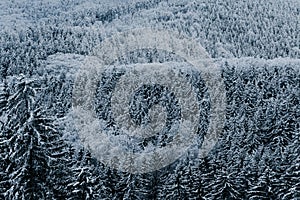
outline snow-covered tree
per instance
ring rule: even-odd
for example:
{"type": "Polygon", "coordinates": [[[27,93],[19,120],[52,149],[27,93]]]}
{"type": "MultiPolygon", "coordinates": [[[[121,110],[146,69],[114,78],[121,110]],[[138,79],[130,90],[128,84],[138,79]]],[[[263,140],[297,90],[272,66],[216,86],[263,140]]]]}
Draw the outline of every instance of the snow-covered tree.
{"type": "Polygon", "coordinates": [[[72,175],[70,178],[69,183],[67,188],[70,193],[67,199],[73,200],[76,199],[84,199],[86,200],[91,199],[95,199],[95,195],[98,195],[94,192],[97,192],[97,184],[97,177],[93,172],[96,163],[92,164],[93,160],[90,153],[85,151],[81,149],[76,156],[73,157],[74,161],[74,163],[72,166],[72,175]]]}
{"type": "Polygon", "coordinates": [[[8,181],[7,167],[10,165],[8,153],[9,151],[8,144],[8,140],[9,138],[8,131],[5,125],[6,118],[7,104],[8,99],[9,95],[7,89],[7,85],[5,81],[4,83],[0,85],[0,158],[1,162],[0,167],[0,198],[4,198],[5,193],[9,186],[8,181]]]}
{"type": "Polygon", "coordinates": [[[8,151],[9,163],[6,167],[7,175],[9,179],[8,183],[9,187],[5,194],[5,198],[14,199],[46,198],[45,186],[48,189],[45,183],[47,171],[47,157],[42,146],[44,144],[43,135],[39,130],[41,125],[41,121],[39,111],[35,106],[35,99],[36,91],[34,85],[36,80],[30,79],[23,76],[17,78],[13,89],[14,91],[8,99],[7,108],[7,120],[4,127],[7,129],[7,140],[6,140],[8,151]]]}
{"type": "Polygon", "coordinates": [[[65,165],[57,160],[67,158],[65,154],[65,148],[55,127],[53,120],[45,115],[43,110],[36,104],[37,87],[39,83],[39,79],[28,78],[25,76],[15,77],[12,83],[12,93],[7,100],[6,111],[6,120],[4,124],[3,133],[1,133],[1,144],[4,148],[1,152],[1,157],[6,161],[2,163],[3,175],[3,179],[1,176],[1,184],[5,190],[3,192],[4,198],[11,199],[42,199],[53,198],[55,195],[55,187],[59,187],[53,183],[58,183],[61,177],[56,174],[63,173],[64,168],[59,168],[65,165]]]}

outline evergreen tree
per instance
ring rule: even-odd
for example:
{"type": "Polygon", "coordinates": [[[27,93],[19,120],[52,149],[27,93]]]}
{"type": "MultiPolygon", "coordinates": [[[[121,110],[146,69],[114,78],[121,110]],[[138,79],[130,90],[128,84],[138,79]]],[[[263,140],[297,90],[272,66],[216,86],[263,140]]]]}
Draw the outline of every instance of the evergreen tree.
{"type": "Polygon", "coordinates": [[[299,183],[300,177],[300,147],[299,132],[295,135],[299,137],[298,138],[288,146],[287,156],[286,158],[288,163],[289,163],[286,167],[285,173],[280,177],[277,178],[283,183],[285,187],[283,188],[286,190],[281,190],[281,192],[278,196],[282,199],[299,199],[300,197],[300,181],[299,183]]]}
{"type": "Polygon", "coordinates": [[[66,162],[62,163],[60,159],[65,158],[65,147],[62,143],[60,136],[56,130],[52,119],[45,116],[43,109],[38,107],[36,102],[36,90],[39,83],[39,79],[29,79],[24,76],[20,76],[15,79],[12,86],[12,95],[9,96],[6,107],[7,113],[7,118],[4,124],[3,134],[1,134],[1,141],[0,145],[5,148],[1,151],[1,156],[5,155],[2,167],[4,173],[1,178],[1,186],[5,191],[2,190],[5,198],[10,199],[45,199],[50,198],[54,199],[56,192],[55,187],[62,177],[57,174],[65,172],[63,166],[66,162]]]}
{"type": "Polygon", "coordinates": [[[7,168],[8,168],[10,164],[9,159],[8,152],[9,154],[8,143],[9,135],[5,125],[7,106],[7,102],[9,95],[7,89],[7,85],[5,81],[4,83],[0,85],[0,162],[0,198],[4,199],[5,193],[9,187],[8,180],[7,168]]]}
{"type": "Polygon", "coordinates": [[[128,174],[126,178],[126,187],[124,189],[124,195],[123,199],[142,200],[142,195],[139,194],[140,185],[139,181],[141,180],[139,178],[140,174],[128,174]]]}
{"type": "Polygon", "coordinates": [[[6,194],[5,198],[14,199],[31,199],[46,198],[46,191],[50,188],[44,183],[46,182],[47,166],[47,156],[43,149],[44,141],[42,133],[40,132],[41,120],[38,110],[35,106],[35,99],[36,91],[34,85],[36,81],[22,76],[17,78],[14,89],[14,93],[9,97],[7,105],[8,114],[8,118],[5,125],[7,129],[8,154],[10,163],[7,167],[7,171],[9,188],[6,194]]]}
{"type": "Polygon", "coordinates": [[[75,157],[73,157],[74,161],[75,161],[73,165],[72,166],[72,171],[73,171],[70,183],[68,185],[68,190],[70,193],[68,199],[73,200],[78,199],[95,199],[95,196],[97,196],[97,177],[93,172],[95,169],[97,163],[92,159],[91,154],[83,149],[81,149],[75,157]]]}
{"type": "Polygon", "coordinates": [[[264,171],[259,175],[258,179],[254,184],[250,184],[250,187],[248,191],[247,190],[248,196],[248,198],[252,200],[265,199],[272,199],[276,198],[274,197],[270,182],[270,168],[268,167],[266,167],[264,171]]]}
{"type": "Polygon", "coordinates": [[[45,134],[45,146],[47,150],[48,158],[48,164],[47,168],[48,172],[46,181],[50,188],[47,195],[49,199],[67,199],[68,195],[68,185],[70,180],[73,176],[71,167],[73,163],[72,160],[72,152],[70,148],[62,138],[62,136],[57,130],[57,128],[54,123],[53,119],[45,118],[43,124],[43,131],[45,134]]]}

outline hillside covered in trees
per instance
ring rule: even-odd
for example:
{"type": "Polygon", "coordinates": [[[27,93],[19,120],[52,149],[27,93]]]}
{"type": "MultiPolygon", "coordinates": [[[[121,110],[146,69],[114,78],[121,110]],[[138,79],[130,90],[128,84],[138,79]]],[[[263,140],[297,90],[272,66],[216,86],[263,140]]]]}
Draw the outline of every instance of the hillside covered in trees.
{"type": "MultiPolygon", "coordinates": [[[[34,0],[10,1],[6,0],[0,3],[0,161],[0,199],[10,200],[49,199],[213,199],[249,199],[254,200],[269,199],[300,200],[300,36],[299,32],[300,4],[298,0],[267,0],[263,2],[256,0],[235,1],[227,0],[163,0],[111,2],[93,0],[43,1],[34,0]],[[188,151],[175,161],[165,167],[146,173],[131,173],[114,168],[100,161],[89,148],[83,145],[73,115],[74,98],[73,93],[77,75],[88,56],[96,56],[95,49],[113,35],[139,28],[149,28],[173,32],[202,46],[210,56],[211,60],[220,70],[226,98],[223,127],[216,143],[205,157],[195,156],[192,151],[188,151]]],[[[128,52],[125,58],[119,57],[110,66],[141,64],[170,63],[182,63],[186,61],[172,52],[154,49],[138,49],[134,52],[128,52]]],[[[103,75],[95,97],[97,118],[110,122],[109,127],[114,125],[114,120],[110,119],[111,105],[110,98],[116,84],[123,72],[115,71],[103,75]]],[[[166,89],[156,86],[142,89],[135,94],[144,97],[148,95],[155,100],[141,101],[150,107],[161,100],[168,111],[166,128],[167,132],[180,119],[180,111],[175,97],[166,89]]],[[[207,89],[201,78],[201,73],[195,73],[191,75],[192,85],[199,89],[198,99],[201,119],[198,124],[199,130],[206,132],[210,123],[208,118],[214,102],[210,101],[207,89]],[[201,101],[207,97],[208,101],[201,101]]],[[[136,151],[148,151],[153,145],[163,149],[172,138],[153,137],[139,144],[133,144],[136,151]]],[[[146,118],[138,109],[139,101],[132,102],[132,118],[140,126],[146,118]]],[[[140,108],[147,113],[150,108],[140,108]]],[[[161,157],[157,157],[157,162],[163,162],[161,157]]],[[[109,55],[115,53],[107,50],[109,55]]],[[[199,133],[200,142],[203,136],[199,133]]],[[[201,141],[197,147],[201,149],[201,141]]]]}

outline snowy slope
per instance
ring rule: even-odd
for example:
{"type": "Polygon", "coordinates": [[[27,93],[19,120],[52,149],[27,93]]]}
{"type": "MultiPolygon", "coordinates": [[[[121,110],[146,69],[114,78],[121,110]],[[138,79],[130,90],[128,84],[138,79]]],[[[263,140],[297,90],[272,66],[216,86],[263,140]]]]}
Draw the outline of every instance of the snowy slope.
{"type": "MultiPolygon", "coordinates": [[[[0,198],[1,199],[218,199],[299,199],[300,127],[300,2],[296,0],[246,0],[242,1],[222,0],[71,0],[0,0],[0,198]],[[178,124],[190,128],[189,120],[182,120],[181,111],[189,113],[198,100],[199,104],[195,112],[197,133],[194,144],[190,148],[174,146],[172,152],[152,150],[161,149],[175,141],[190,141],[188,134],[179,139],[173,136],[178,124]],[[145,139],[139,139],[125,128],[129,117],[139,126],[146,125],[154,118],[159,121],[158,134],[153,134],[145,139]],[[195,98],[190,98],[189,87],[181,83],[182,77],[198,92],[195,98]],[[101,121],[101,138],[92,131],[100,125],[90,114],[95,114],[101,121]],[[139,169],[132,171],[132,165],[135,153],[139,153],[139,169]],[[141,71],[147,75],[126,81],[126,77],[141,71]],[[189,65],[196,63],[209,67],[199,72],[189,65]],[[74,114],[73,108],[84,101],[85,108],[74,114]],[[207,150],[202,157],[198,155],[203,144],[207,150]],[[123,103],[127,98],[129,89],[133,91],[130,101],[123,103]],[[149,71],[149,67],[160,67],[167,70],[149,71]],[[123,150],[133,153],[109,156],[123,150]],[[79,129],[83,127],[88,129],[83,138],[79,129]],[[102,73],[93,71],[95,66],[106,70],[102,73]],[[159,77],[169,73],[173,76],[164,79],[159,77]],[[208,143],[206,132],[213,134],[208,143]],[[186,72],[180,71],[180,67],[193,70],[186,72]],[[156,81],[165,86],[150,85],[156,81]],[[133,84],[146,83],[138,88],[133,84]],[[174,97],[170,87],[177,92],[174,97]],[[180,87],[186,95],[180,95],[180,87]],[[143,160],[144,155],[152,158],[143,160]],[[151,111],[157,102],[161,103],[151,111]],[[126,114],[114,116],[117,112],[126,114]],[[99,65],[109,65],[105,69],[99,65]],[[119,86],[119,81],[127,84],[119,86]]],[[[184,114],[188,118],[194,114],[184,114]]]]}

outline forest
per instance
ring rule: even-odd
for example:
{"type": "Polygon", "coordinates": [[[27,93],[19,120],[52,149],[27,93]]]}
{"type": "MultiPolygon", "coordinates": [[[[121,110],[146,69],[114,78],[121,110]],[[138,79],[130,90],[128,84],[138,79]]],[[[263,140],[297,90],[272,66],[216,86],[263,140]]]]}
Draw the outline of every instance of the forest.
{"type": "MultiPolygon", "coordinates": [[[[79,0],[55,1],[31,1],[15,2],[3,1],[0,22],[0,198],[9,200],[50,199],[187,199],[248,199],[253,200],[272,199],[295,200],[300,199],[300,40],[299,28],[300,4],[297,0],[277,1],[267,0],[263,2],[256,0],[235,1],[227,0],[169,0],[129,1],[125,3],[106,4],[96,0],[83,1],[79,0]],[[214,64],[221,69],[221,75],[225,90],[226,104],[223,128],[217,142],[205,157],[197,157],[189,150],[173,163],[157,170],[145,173],[131,173],[116,169],[98,160],[91,150],[83,145],[72,114],[73,104],[73,93],[78,71],[88,56],[95,56],[94,49],[114,34],[130,30],[136,28],[147,28],[169,30],[200,45],[208,52],[214,64]]],[[[116,62],[111,65],[141,63],[140,59],[147,63],[185,62],[184,60],[171,52],[157,51],[150,49],[137,49],[136,52],[129,52],[130,59],[116,62]]],[[[98,117],[106,120],[110,110],[102,107],[111,106],[110,102],[102,103],[109,99],[113,86],[100,89],[94,98],[98,101],[98,117]]],[[[118,73],[111,74],[101,80],[113,83],[117,81],[118,73]]],[[[209,122],[205,117],[197,126],[206,131],[209,122]]],[[[208,112],[213,102],[209,102],[200,108],[200,112],[208,112]]],[[[205,92],[205,86],[200,80],[196,87],[205,92]]],[[[167,120],[174,121],[179,116],[170,114],[167,120]]],[[[171,99],[172,107],[176,112],[176,101],[171,99]]],[[[151,145],[143,143],[142,151],[151,145]]],[[[154,137],[153,144],[161,143],[154,137]]],[[[157,157],[158,162],[162,162],[162,158],[157,157]]],[[[150,102],[148,106],[156,103],[150,102]]]]}

